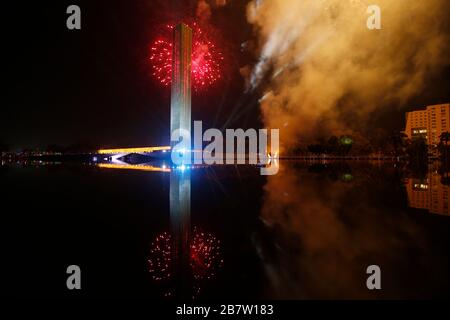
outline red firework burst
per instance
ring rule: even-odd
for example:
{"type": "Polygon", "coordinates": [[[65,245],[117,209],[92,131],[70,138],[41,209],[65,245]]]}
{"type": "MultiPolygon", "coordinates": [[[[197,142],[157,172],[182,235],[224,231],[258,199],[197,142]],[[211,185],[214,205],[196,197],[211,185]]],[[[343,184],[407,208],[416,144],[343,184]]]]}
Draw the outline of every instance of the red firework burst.
{"type": "MultiPolygon", "coordinates": [[[[223,264],[223,260],[221,256],[220,240],[210,233],[201,231],[194,227],[193,236],[190,245],[190,265],[194,279],[199,280],[206,280],[214,277],[223,264]]],[[[149,271],[154,281],[165,281],[171,278],[171,274],[170,269],[172,264],[171,257],[171,244],[172,238],[169,233],[165,232],[157,236],[154,242],[152,242],[150,250],[150,257],[148,260],[149,271]]]]}
{"type": "Polygon", "coordinates": [[[158,40],[154,42],[151,48],[151,54],[150,59],[152,63],[153,74],[162,84],[167,86],[171,84],[172,70],[172,43],[165,40],[158,40]]]}
{"type": "Polygon", "coordinates": [[[156,237],[155,241],[151,245],[150,253],[152,258],[148,259],[149,271],[152,275],[153,280],[158,281],[163,281],[168,280],[171,276],[170,270],[171,260],[171,236],[166,231],[156,237]]]}
{"type": "Polygon", "coordinates": [[[222,267],[223,263],[223,259],[221,258],[220,241],[215,236],[210,233],[199,231],[195,228],[190,250],[191,256],[191,262],[190,262],[194,278],[198,280],[203,279],[209,279],[215,276],[218,269],[222,267]]]}
{"type": "MultiPolygon", "coordinates": [[[[194,22],[193,27],[192,69],[192,80],[194,89],[197,90],[210,86],[217,82],[221,77],[221,66],[224,59],[223,55],[212,41],[209,36],[205,33],[194,22]]],[[[167,86],[171,85],[172,69],[172,44],[171,37],[167,36],[155,41],[151,47],[150,59],[152,64],[153,75],[162,85],[167,86]]],[[[169,25],[168,30],[172,31],[174,27],[169,25]]]]}

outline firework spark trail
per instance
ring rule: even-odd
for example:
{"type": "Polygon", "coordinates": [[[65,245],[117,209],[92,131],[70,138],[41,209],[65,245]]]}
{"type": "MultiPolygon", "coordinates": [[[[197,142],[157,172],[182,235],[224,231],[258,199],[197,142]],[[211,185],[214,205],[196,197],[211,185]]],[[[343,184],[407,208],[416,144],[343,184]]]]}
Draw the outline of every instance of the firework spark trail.
{"type": "MultiPolygon", "coordinates": [[[[223,55],[214,43],[210,40],[208,35],[204,33],[194,22],[193,27],[194,32],[193,37],[192,60],[192,80],[194,89],[197,90],[208,87],[216,83],[221,77],[221,67],[224,59],[223,55]]],[[[154,42],[151,47],[150,59],[152,66],[152,74],[163,86],[170,86],[172,74],[172,41],[168,35],[159,39],[154,42]]],[[[174,27],[168,24],[167,28],[172,31],[174,27]]]]}
{"type": "Polygon", "coordinates": [[[152,275],[153,280],[158,281],[163,281],[168,280],[171,276],[170,270],[171,258],[171,235],[165,232],[156,237],[155,241],[151,245],[151,249],[150,251],[151,255],[151,259],[148,260],[149,271],[152,275]]]}
{"type": "Polygon", "coordinates": [[[150,59],[152,63],[153,75],[164,85],[168,85],[171,83],[172,61],[172,44],[164,40],[156,40],[151,49],[151,55],[150,59]]]}
{"type": "Polygon", "coordinates": [[[210,279],[215,276],[215,274],[219,268],[223,265],[223,260],[220,253],[220,241],[214,235],[200,231],[194,228],[194,236],[191,245],[191,265],[193,272],[194,279],[210,279]]]}
{"type": "MultiPolygon", "coordinates": [[[[221,245],[220,240],[216,238],[213,234],[194,228],[192,241],[190,244],[190,266],[195,280],[210,279],[215,276],[217,272],[223,265],[223,260],[221,256],[221,245]]],[[[152,279],[158,282],[169,280],[172,276],[170,271],[172,263],[171,254],[171,247],[172,237],[168,232],[164,232],[156,237],[155,241],[151,243],[150,252],[150,256],[148,260],[149,273],[152,275],[152,279]]]]}

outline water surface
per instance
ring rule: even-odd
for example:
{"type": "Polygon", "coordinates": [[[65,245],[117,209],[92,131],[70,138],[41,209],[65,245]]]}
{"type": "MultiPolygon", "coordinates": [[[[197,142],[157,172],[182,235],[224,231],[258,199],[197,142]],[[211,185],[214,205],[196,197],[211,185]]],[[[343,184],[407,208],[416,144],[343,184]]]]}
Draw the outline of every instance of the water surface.
{"type": "Polygon", "coordinates": [[[4,280],[2,291],[4,295],[26,297],[121,297],[210,299],[233,298],[264,299],[381,299],[448,297],[450,288],[450,217],[448,209],[448,185],[437,165],[424,172],[415,172],[391,163],[309,163],[297,161],[280,161],[280,172],[274,176],[264,177],[259,174],[259,168],[250,166],[223,166],[189,169],[183,172],[164,170],[143,170],[75,164],[3,164],[0,168],[2,207],[2,265],[4,280]],[[75,292],[66,290],[66,267],[72,264],[80,265],[82,272],[82,290],[75,292]],[[382,291],[369,291],[366,286],[366,267],[372,264],[380,265],[382,273],[382,291]]]}

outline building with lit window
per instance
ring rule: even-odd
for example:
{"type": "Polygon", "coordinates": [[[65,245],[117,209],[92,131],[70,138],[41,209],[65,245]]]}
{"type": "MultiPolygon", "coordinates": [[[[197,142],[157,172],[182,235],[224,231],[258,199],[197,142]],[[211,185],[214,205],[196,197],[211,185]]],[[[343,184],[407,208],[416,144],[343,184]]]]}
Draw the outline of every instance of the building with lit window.
{"type": "Polygon", "coordinates": [[[406,179],[406,185],[409,207],[420,209],[425,209],[432,213],[446,215],[450,216],[449,197],[449,186],[442,184],[440,175],[436,173],[429,173],[426,179],[406,179]]]}
{"type": "Polygon", "coordinates": [[[406,124],[405,133],[410,140],[421,136],[426,139],[429,146],[435,146],[439,144],[441,134],[445,132],[450,132],[450,103],[428,106],[427,106],[425,110],[421,110],[409,112],[406,113],[406,124]]]}

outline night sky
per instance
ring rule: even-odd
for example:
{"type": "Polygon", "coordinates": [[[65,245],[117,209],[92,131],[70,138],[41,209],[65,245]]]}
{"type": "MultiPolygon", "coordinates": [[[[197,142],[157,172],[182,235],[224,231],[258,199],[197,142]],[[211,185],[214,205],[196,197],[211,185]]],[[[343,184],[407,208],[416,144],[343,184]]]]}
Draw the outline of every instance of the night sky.
{"type": "MultiPolygon", "coordinates": [[[[149,60],[149,47],[166,23],[195,17],[197,1],[154,0],[120,1],[97,1],[34,1],[30,4],[22,2],[9,2],[2,5],[2,19],[4,62],[6,68],[3,100],[0,110],[0,141],[15,149],[56,145],[84,144],[99,147],[121,147],[167,145],[169,138],[170,92],[152,78],[149,60]],[[68,30],[66,26],[66,7],[72,4],[80,5],[82,13],[82,30],[68,30]]],[[[213,10],[209,26],[215,33],[217,42],[225,54],[224,79],[208,90],[193,96],[193,120],[203,120],[205,125],[220,128],[226,123],[230,127],[259,127],[261,122],[257,101],[260,96],[258,92],[245,94],[245,80],[240,73],[240,68],[256,63],[255,55],[241,50],[241,43],[254,41],[252,27],[246,22],[246,0],[229,1],[227,6],[213,10]],[[227,123],[234,111],[240,111],[233,121],[227,123]]],[[[448,102],[449,72],[448,67],[438,76],[429,80],[423,93],[410,101],[411,109],[432,103],[448,102]]],[[[376,127],[380,123],[392,129],[402,129],[404,113],[394,107],[391,114],[384,111],[374,115],[372,125],[376,127]]]]}
{"type": "MultiPolygon", "coordinates": [[[[152,77],[149,56],[149,47],[166,23],[195,17],[197,1],[107,1],[41,1],[30,4],[8,4],[3,8],[6,36],[7,64],[6,98],[2,104],[0,116],[1,122],[0,140],[14,148],[45,146],[50,144],[69,145],[78,143],[106,147],[159,145],[167,144],[169,137],[170,89],[162,86],[152,77]],[[82,30],[67,30],[66,25],[66,7],[71,4],[79,4],[82,14],[82,30]]],[[[224,123],[243,95],[245,81],[239,73],[239,66],[249,63],[251,56],[240,53],[240,44],[251,37],[251,29],[245,19],[245,2],[236,3],[213,12],[210,22],[210,28],[220,29],[220,37],[217,41],[225,55],[224,79],[209,89],[193,96],[193,119],[202,119],[206,125],[220,127],[224,123]]],[[[258,125],[257,106],[253,103],[255,109],[251,117],[243,115],[238,121],[241,126],[258,125]]]]}

